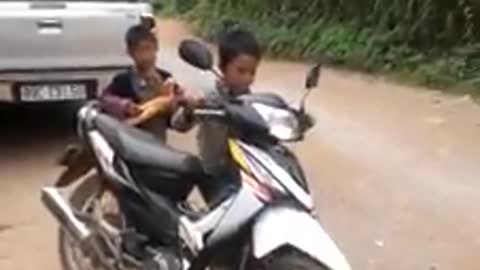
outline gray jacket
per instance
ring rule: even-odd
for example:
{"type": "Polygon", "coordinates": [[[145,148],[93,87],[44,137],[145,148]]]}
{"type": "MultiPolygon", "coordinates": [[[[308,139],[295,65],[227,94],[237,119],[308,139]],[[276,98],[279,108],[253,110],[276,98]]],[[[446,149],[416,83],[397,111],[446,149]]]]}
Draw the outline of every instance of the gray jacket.
{"type": "MultiPolygon", "coordinates": [[[[200,156],[202,160],[205,171],[214,176],[218,176],[222,175],[229,164],[229,157],[227,144],[228,132],[228,127],[224,124],[218,121],[210,121],[206,122],[198,122],[197,144],[200,156]]],[[[216,88],[209,89],[205,92],[204,99],[204,103],[211,105],[219,104],[221,101],[229,98],[228,90],[221,86],[217,81],[216,88]]],[[[193,127],[196,123],[193,121],[188,121],[184,111],[180,111],[173,115],[171,124],[173,128],[184,130],[193,127]]]]}

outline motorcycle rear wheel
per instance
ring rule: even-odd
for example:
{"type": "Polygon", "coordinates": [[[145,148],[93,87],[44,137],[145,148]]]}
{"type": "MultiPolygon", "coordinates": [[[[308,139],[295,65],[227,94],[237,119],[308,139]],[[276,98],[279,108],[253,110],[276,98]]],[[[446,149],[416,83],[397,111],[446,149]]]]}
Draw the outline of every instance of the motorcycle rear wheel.
{"type": "MultiPolygon", "coordinates": [[[[71,235],[60,227],[58,231],[58,251],[59,253],[61,266],[63,270],[102,270],[104,269],[100,263],[93,258],[84,255],[79,246],[72,237],[71,235]]],[[[87,203],[101,187],[101,182],[98,175],[95,174],[82,181],[74,190],[70,198],[70,203],[74,208],[84,212],[87,203]]]]}

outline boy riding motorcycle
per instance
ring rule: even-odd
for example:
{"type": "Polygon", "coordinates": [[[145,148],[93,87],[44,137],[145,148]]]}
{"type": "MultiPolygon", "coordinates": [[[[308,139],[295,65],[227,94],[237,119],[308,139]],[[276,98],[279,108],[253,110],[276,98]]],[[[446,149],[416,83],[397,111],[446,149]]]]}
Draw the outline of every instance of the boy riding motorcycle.
{"type": "MultiPolygon", "coordinates": [[[[216,81],[215,88],[206,90],[202,102],[213,105],[218,104],[224,101],[241,95],[250,93],[250,87],[254,81],[257,69],[262,57],[262,54],[260,46],[254,35],[248,31],[239,29],[228,32],[220,38],[218,46],[219,62],[219,68],[223,74],[223,80],[216,81]]],[[[227,126],[219,122],[208,121],[199,123],[199,130],[197,136],[197,142],[204,169],[213,179],[209,181],[202,181],[199,185],[202,194],[210,204],[220,201],[227,196],[235,189],[235,183],[234,179],[239,179],[229,157],[227,145],[227,139],[228,131],[227,126]]],[[[190,116],[188,108],[184,108],[172,116],[172,123],[178,128],[185,130],[191,128],[195,123],[190,116]]]]}

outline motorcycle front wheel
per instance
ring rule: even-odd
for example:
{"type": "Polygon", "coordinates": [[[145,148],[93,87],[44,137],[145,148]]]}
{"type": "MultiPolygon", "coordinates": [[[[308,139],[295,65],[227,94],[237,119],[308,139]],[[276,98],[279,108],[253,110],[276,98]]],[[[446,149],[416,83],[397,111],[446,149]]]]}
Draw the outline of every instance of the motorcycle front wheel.
{"type": "Polygon", "coordinates": [[[257,268],[258,270],[262,269],[263,270],[331,270],[313,259],[307,255],[292,249],[285,249],[275,253],[263,262],[261,267],[257,268]]]}

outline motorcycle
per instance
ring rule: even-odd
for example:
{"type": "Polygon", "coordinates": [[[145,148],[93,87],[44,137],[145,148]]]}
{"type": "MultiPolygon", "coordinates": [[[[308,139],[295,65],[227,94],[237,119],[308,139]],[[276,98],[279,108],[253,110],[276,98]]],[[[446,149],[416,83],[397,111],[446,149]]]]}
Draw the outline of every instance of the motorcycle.
{"type": "MultiPolygon", "coordinates": [[[[206,181],[215,181],[203,171],[199,157],[176,150],[157,142],[153,136],[103,114],[94,102],[86,105],[78,111],[78,135],[83,144],[81,148],[68,148],[61,162],[66,168],[53,187],[44,187],[41,192],[41,200],[60,225],[59,236],[59,251],[64,270],[109,269],[115,270],[138,269],[154,270],[249,269],[281,270],[286,269],[351,270],[345,257],[315,218],[313,202],[304,173],[296,157],[283,143],[302,141],[305,134],[314,125],[313,120],[305,111],[305,101],[310,92],[317,87],[321,66],[316,64],[308,73],[305,85],[306,90],[297,109],[289,105],[280,96],[273,94],[250,94],[210,107],[206,105],[192,110],[192,115],[199,121],[220,121],[229,126],[228,150],[237,172],[237,190],[219,202],[209,202],[209,209],[198,210],[186,201],[194,186],[206,181]],[[109,216],[103,205],[104,197],[110,193],[110,205],[117,205],[115,214],[109,216]],[[68,201],[62,193],[67,187],[73,187],[72,195],[68,201]]],[[[212,55],[204,45],[194,40],[184,40],[179,47],[179,54],[182,59],[198,69],[211,72],[221,79],[222,73],[213,67],[212,55]]]]}

